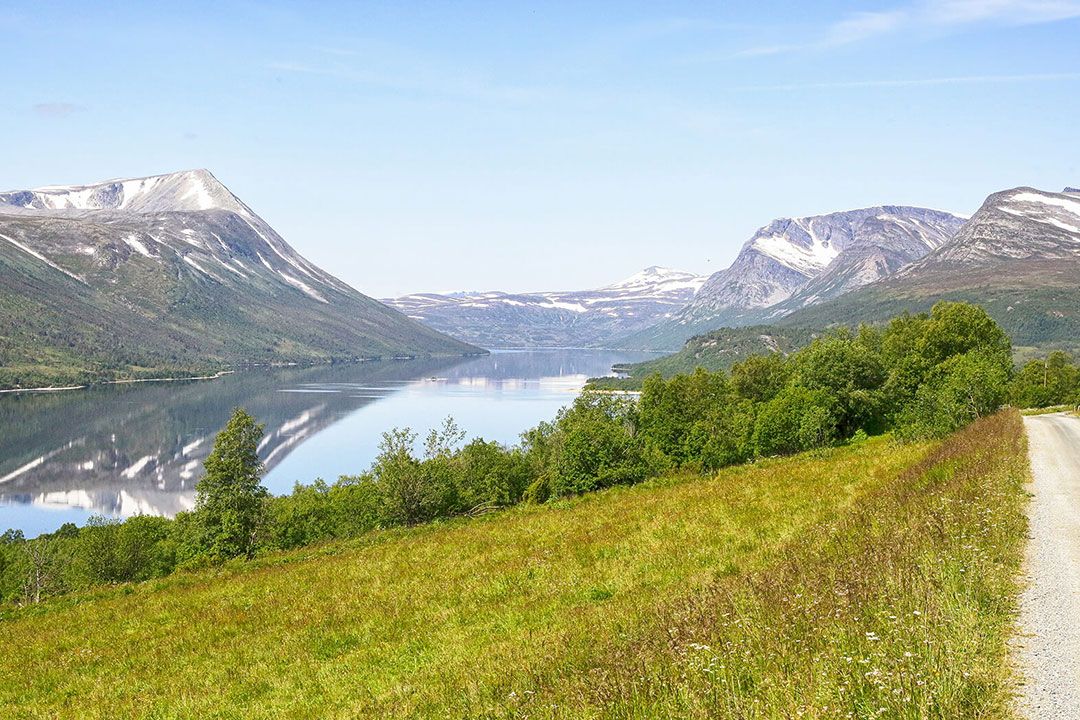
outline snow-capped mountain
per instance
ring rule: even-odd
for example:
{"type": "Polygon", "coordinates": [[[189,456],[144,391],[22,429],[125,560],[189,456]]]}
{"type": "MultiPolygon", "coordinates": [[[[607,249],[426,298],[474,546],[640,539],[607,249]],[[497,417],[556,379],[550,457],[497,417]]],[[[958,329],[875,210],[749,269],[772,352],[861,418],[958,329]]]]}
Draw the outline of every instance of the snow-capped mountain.
{"type": "Polygon", "coordinates": [[[1080,253],[1080,191],[1068,188],[1060,193],[1042,191],[1027,187],[1020,187],[990,195],[980,209],[962,229],[938,251],[902,271],[899,275],[920,274],[933,267],[960,266],[967,268],[982,264],[999,262],[1003,259],[1073,259],[1080,253]]]}
{"type": "Polygon", "coordinates": [[[188,212],[217,209],[250,216],[255,214],[216,179],[207,169],[196,169],[157,176],[109,180],[83,186],[50,186],[31,190],[0,193],[0,205],[33,210],[117,210],[138,213],[167,212],[188,212]]]}
{"type": "Polygon", "coordinates": [[[656,349],[677,348],[693,334],[721,327],[736,327],[767,322],[807,305],[813,304],[886,276],[942,244],[965,221],[962,217],[931,209],[902,206],[878,206],[815,216],[777,219],[760,229],[747,241],[730,267],[711,275],[689,304],[670,319],[627,339],[629,346],[656,349]]]}
{"type": "MultiPolygon", "coordinates": [[[[365,296],[302,257],[264,221],[204,169],[160,176],[0,193],[0,284],[9,298],[18,298],[11,313],[0,316],[0,333],[16,340],[0,357],[3,367],[40,366],[60,353],[70,367],[86,368],[90,376],[123,372],[133,366],[166,368],[444,353],[459,354],[477,350],[430,329],[365,296]]],[[[0,377],[0,384],[21,384],[17,377],[0,377]]]]}
{"type": "Polygon", "coordinates": [[[846,293],[895,273],[941,246],[962,227],[966,219],[960,216],[933,210],[918,212],[919,208],[904,208],[904,213],[883,213],[869,217],[857,224],[848,244],[826,268],[802,286],[784,301],[768,308],[768,318],[781,317],[800,308],[815,304],[846,293]]]}
{"type": "MultiPolygon", "coordinates": [[[[192,269],[219,282],[229,282],[228,274],[248,279],[255,275],[287,284],[323,304],[329,291],[357,295],[353,288],[303,258],[266,223],[207,171],[200,169],[144,178],[112,180],[85,186],[60,186],[0,193],[0,212],[17,211],[20,216],[70,218],[86,226],[88,220],[115,228],[130,228],[130,232],[107,232],[106,244],[77,244],[70,250],[93,257],[110,252],[109,242],[120,240],[128,250],[151,260],[162,261],[162,253],[180,258],[192,269]]],[[[77,233],[55,238],[54,252],[62,252],[64,239],[73,240],[77,233]]]]}
{"type": "Polygon", "coordinates": [[[962,300],[981,304],[1012,337],[1014,344],[1036,346],[1047,343],[1076,347],[1080,336],[1080,192],[1069,188],[1059,193],[1019,187],[990,195],[978,211],[946,242],[893,275],[826,302],[801,309],[784,318],[779,324],[816,327],[835,322],[853,324],[863,321],[883,321],[903,310],[926,311],[938,300],[962,300]]]}
{"type": "Polygon", "coordinates": [[[619,282],[593,290],[526,293],[484,292],[439,294],[423,293],[384,300],[411,317],[460,339],[483,346],[506,347],[610,347],[613,339],[636,331],[671,315],[687,303],[706,279],[702,276],[667,268],[650,267],[619,282]]]}

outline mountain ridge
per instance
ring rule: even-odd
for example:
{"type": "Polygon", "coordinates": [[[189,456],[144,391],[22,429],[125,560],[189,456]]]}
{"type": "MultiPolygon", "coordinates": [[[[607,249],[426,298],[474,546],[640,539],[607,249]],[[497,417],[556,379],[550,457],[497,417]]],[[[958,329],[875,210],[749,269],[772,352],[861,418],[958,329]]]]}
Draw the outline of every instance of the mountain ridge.
{"type": "Polygon", "coordinates": [[[308,261],[207,171],[185,171],[166,175],[0,193],[0,369],[0,385],[10,386],[149,375],[184,368],[198,372],[248,364],[321,362],[435,354],[462,355],[481,351],[429,328],[368,297],[308,261]]]}
{"type": "Polygon", "coordinates": [[[499,291],[452,293],[419,293],[383,300],[414,318],[451,335],[475,344],[502,347],[613,347],[612,339],[640,329],[684,306],[704,280],[702,276],[683,271],[651,266],[620,281],[589,290],[512,293],[499,291]]]}
{"type": "Polygon", "coordinates": [[[877,322],[904,311],[925,312],[938,300],[961,300],[981,304],[1012,337],[1015,344],[1022,347],[1077,347],[1080,343],[1080,227],[1080,197],[1068,190],[1058,193],[1022,186],[990,194],[976,213],[946,243],[889,277],[817,305],[801,309],[776,321],[781,326],[821,327],[840,323],[877,322]]]}
{"type": "Polygon", "coordinates": [[[961,216],[934,209],[900,205],[880,205],[795,218],[780,217],[761,227],[746,241],[732,265],[711,275],[689,304],[671,318],[623,339],[627,347],[655,350],[677,350],[689,337],[718,328],[767,324],[803,305],[816,303],[896,271],[900,267],[938,246],[965,221],[961,216]]]}

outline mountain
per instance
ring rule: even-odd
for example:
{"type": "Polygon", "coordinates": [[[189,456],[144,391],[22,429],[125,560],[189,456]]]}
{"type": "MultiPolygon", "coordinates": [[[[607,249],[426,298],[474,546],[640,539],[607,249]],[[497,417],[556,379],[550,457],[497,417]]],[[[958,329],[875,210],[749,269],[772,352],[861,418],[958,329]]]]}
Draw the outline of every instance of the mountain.
{"type": "Polygon", "coordinates": [[[689,336],[718,327],[734,327],[769,322],[801,307],[820,302],[886,276],[939,246],[963,224],[963,218],[943,211],[903,206],[877,206],[810,217],[776,219],[756,232],[743,246],[731,267],[711,275],[690,303],[671,318],[624,340],[627,346],[651,349],[673,349],[680,346],[689,336]]]}
{"type": "Polygon", "coordinates": [[[438,294],[423,293],[383,300],[423,323],[467,342],[485,346],[508,347],[613,347],[614,339],[637,331],[673,314],[689,301],[706,278],[691,273],[656,267],[650,267],[620,282],[593,290],[513,294],[501,292],[438,294]]]}
{"type": "Polygon", "coordinates": [[[883,321],[904,310],[927,311],[937,300],[962,300],[982,304],[1020,346],[1080,345],[1080,191],[1068,188],[1060,194],[1020,187],[990,195],[971,219],[948,242],[889,277],[829,301],[794,312],[777,323],[787,326],[818,327],[836,323],[853,324],[864,321],[883,321]]]}
{"type": "Polygon", "coordinates": [[[206,371],[235,365],[342,360],[421,355],[462,355],[479,349],[439,333],[366,296],[303,258],[276,232],[205,169],[160,176],[0,193],[0,386],[23,386],[206,371]]]}

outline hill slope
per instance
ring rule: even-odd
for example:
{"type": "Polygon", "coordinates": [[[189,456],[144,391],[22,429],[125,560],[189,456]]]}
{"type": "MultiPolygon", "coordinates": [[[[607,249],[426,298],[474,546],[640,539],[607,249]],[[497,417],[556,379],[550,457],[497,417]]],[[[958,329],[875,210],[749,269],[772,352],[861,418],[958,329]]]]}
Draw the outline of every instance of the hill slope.
{"type": "Polygon", "coordinates": [[[677,353],[637,363],[614,366],[615,370],[625,373],[625,377],[603,377],[590,379],[588,387],[595,389],[640,390],[643,379],[657,371],[666,379],[678,374],[691,374],[699,367],[712,372],[720,371],[729,372],[734,364],[752,355],[765,355],[777,352],[787,355],[810,344],[820,333],[801,327],[763,326],[722,328],[690,338],[677,353]]]}
{"type": "Polygon", "coordinates": [[[828,325],[884,321],[902,311],[926,311],[938,300],[962,300],[982,304],[1018,346],[1080,346],[1080,192],[1053,193],[1022,187],[990,195],[976,214],[947,243],[888,278],[822,304],[802,309],[776,322],[784,326],[821,327],[828,325]]]}
{"type": "Polygon", "coordinates": [[[687,476],[544,506],[525,506],[476,520],[377,533],[355,540],[222,568],[94,591],[7,614],[0,623],[7,660],[0,668],[0,702],[15,718],[210,717],[534,717],[751,717],[766,708],[777,717],[796,717],[807,708],[870,709],[874,717],[967,717],[974,706],[987,719],[1007,718],[1011,684],[1005,655],[1024,540],[1024,443],[1018,416],[998,414],[936,445],[892,443],[886,437],[818,453],[730,468],[711,478],[687,476]]]}
{"type": "Polygon", "coordinates": [[[424,326],[366,296],[301,257],[277,233],[204,169],[148,178],[111,181],[90,185],[0,193],[0,385],[12,386],[137,376],[273,362],[302,362],[432,354],[463,354],[479,350],[424,326]]]}
{"type": "Polygon", "coordinates": [[[689,301],[705,279],[695,274],[653,266],[622,281],[595,290],[546,292],[514,294],[498,292],[447,294],[415,294],[384,301],[426,324],[460,339],[483,346],[510,347],[619,347],[617,338],[641,329],[671,315],[689,301]]]}

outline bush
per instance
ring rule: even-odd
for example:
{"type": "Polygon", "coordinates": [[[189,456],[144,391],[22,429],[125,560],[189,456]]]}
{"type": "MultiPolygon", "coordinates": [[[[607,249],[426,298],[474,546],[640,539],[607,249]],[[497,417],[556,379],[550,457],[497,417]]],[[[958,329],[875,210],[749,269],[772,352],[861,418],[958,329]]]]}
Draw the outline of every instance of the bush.
{"type": "Polygon", "coordinates": [[[539,478],[529,485],[523,496],[523,502],[530,504],[541,504],[547,502],[551,495],[550,484],[546,476],[539,478]]]}
{"type": "Polygon", "coordinates": [[[758,414],[754,429],[753,443],[756,454],[763,456],[793,453],[830,444],[835,436],[837,422],[833,410],[833,402],[825,392],[797,386],[789,386],[762,407],[758,414]]]}
{"type": "Polygon", "coordinates": [[[633,402],[625,398],[587,391],[578,397],[569,409],[560,412],[556,424],[561,439],[555,475],[552,479],[552,490],[557,494],[581,493],[620,484],[628,484],[640,481],[651,475],[650,459],[655,460],[655,453],[646,453],[636,433],[636,409],[633,402]]]}

